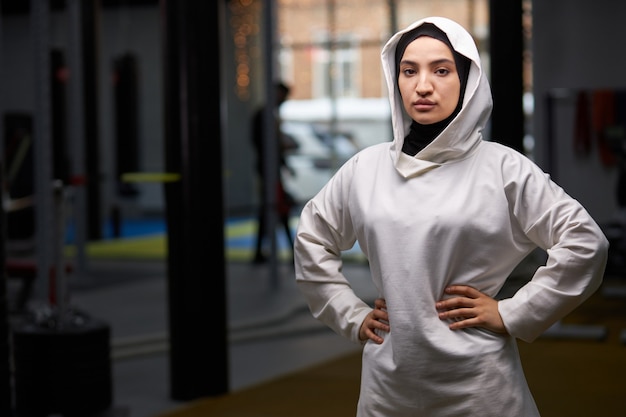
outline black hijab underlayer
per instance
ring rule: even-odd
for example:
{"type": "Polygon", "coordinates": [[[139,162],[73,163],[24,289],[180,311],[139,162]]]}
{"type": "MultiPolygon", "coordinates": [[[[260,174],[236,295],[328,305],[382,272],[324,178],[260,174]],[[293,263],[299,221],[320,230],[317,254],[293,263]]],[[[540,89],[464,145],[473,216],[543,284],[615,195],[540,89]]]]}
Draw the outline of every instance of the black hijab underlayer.
{"type": "Polygon", "coordinates": [[[461,111],[471,63],[471,60],[459,53],[455,51],[446,34],[440,29],[432,23],[424,23],[418,27],[404,34],[400,39],[396,47],[395,57],[396,67],[396,85],[399,74],[400,62],[407,46],[416,39],[421,36],[428,36],[441,41],[449,47],[453,54],[460,82],[460,91],[459,100],[453,113],[447,118],[441,121],[427,125],[420,124],[414,121],[411,124],[409,133],[405,138],[402,151],[407,154],[413,156],[425,147],[441,133],[456,116],[461,111]]]}

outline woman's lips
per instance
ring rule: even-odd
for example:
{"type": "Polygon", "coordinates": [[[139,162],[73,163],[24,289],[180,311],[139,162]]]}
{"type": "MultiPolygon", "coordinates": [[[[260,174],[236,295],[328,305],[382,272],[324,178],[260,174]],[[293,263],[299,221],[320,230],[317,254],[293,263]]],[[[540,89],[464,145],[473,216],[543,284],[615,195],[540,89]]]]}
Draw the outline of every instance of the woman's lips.
{"type": "Polygon", "coordinates": [[[413,103],[414,108],[418,110],[424,111],[432,109],[434,107],[435,103],[429,100],[420,99],[422,100],[418,100],[413,103]]]}

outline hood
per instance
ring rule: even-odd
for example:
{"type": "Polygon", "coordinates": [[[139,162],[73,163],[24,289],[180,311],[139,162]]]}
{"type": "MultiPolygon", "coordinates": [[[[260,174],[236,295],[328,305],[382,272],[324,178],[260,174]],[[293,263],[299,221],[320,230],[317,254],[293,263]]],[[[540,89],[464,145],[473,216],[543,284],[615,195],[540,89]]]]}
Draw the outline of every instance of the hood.
{"type": "Polygon", "coordinates": [[[451,161],[464,158],[482,139],[482,132],[491,114],[492,106],[491,89],[482,68],[479,54],[472,36],[459,24],[447,18],[441,17],[430,17],[419,20],[392,36],[383,48],[381,54],[382,65],[390,100],[393,135],[391,150],[396,169],[405,177],[415,176],[451,161]],[[413,157],[402,152],[402,146],[412,121],[404,110],[401,97],[397,89],[395,51],[399,40],[404,33],[417,27],[426,22],[432,23],[446,33],[455,51],[470,59],[471,63],[462,109],[451,123],[427,146],[413,157]]]}

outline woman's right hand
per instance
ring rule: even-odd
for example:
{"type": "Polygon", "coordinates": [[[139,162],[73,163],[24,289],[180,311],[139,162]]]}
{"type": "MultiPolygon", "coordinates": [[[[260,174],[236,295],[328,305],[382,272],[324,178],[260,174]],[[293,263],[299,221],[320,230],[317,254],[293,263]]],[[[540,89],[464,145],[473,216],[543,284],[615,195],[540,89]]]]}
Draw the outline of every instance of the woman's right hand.
{"type": "Polygon", "coordinates": [[[366,316],[361,325],[359,332],[359,337],[362,342],[369,339],[378,344],[383,344],[384,339],[375,332],[376,328],[385,332],[389,332],[390,328],[389,325],[385,299],[381,298],[375,299],[375,301],[373,310],[366,316]]]}

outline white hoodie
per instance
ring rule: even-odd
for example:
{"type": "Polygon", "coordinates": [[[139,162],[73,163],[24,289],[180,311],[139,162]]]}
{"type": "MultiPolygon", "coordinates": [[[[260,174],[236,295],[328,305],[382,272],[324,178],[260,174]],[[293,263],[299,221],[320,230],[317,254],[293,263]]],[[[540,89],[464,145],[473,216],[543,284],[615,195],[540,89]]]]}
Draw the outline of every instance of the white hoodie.
{"type": "Polygon", "coordinates": [[[369,261],[373,283],[387,304],[391,329],[380,346],[368,340],[364,346],[358,417],[474,416],[487,417],[530,417],[539,415],[523,374],[515,338],[530,342],[589,297],[601,284],[609,244],[597,224],[577,201],[570,197],[529,159],[504,145],[484,140],[482,134],[492,109],[491,92],[472,36],[458,24],[446,18],[432,17],[418,21],[392,37],[383,49],[381,55],[392,111],[394,141],[381,143],[362,150],[343,165],[325,187],[305,205],[301,214],[295,241],[296,281],[314,316],[338,333],[359,344],[359,326],[372,308],[356,296],[342,271],[341,251],[350,249],[357,242],[369,261]],[[462,110],[437,138],[413,157],[401,152],[411,121],[405,113],[396,85],[395,47],[402,34],[428,21],[446,33],[454,49],[472,61],[462,110]],[[509,335],[496,334],[481,328],[450,330],[448,322],[439,319],[435,306],[449,284],[467,284],[494,298],[518,263],[537,247],[547,250],[548,260],[513,297],[499,301],[499,311],[509,335]]]}

